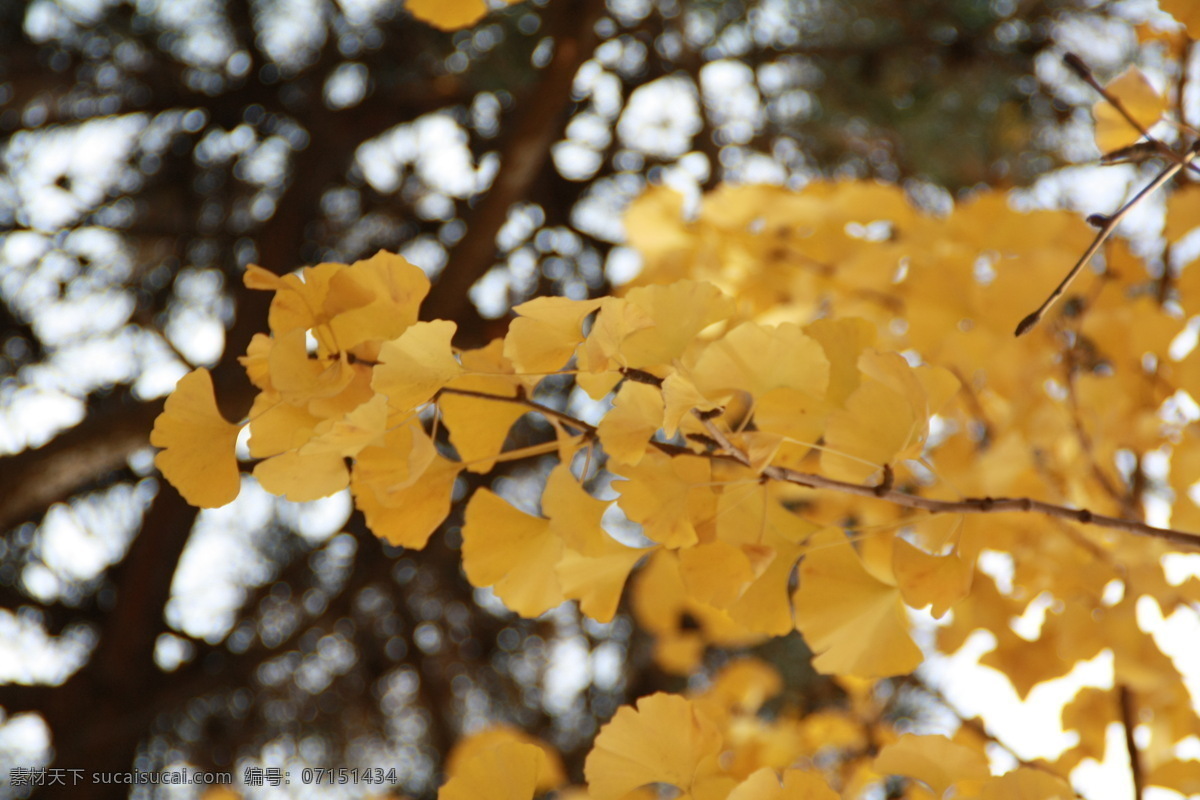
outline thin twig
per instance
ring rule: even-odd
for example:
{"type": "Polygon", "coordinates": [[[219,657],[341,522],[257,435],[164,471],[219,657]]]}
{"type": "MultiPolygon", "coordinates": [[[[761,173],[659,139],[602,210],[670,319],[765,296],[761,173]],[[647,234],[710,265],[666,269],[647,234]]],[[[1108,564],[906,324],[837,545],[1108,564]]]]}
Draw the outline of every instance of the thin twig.
{"type": "Polygon", "coordinates": [[[1059,297],[1063,295],[1080,271],[1096,253],[1131,209],[1147,196],[1165,184],[1179,172],[1185,164],[1190,164],[1195,157],[1200,154],[1200,140],[1190,147],[1182,162],[1174,163],[1165,168],[1155,179],[1112,215],[1103,219],[1103,225],[1090,246],[1039,308],[1024,318],[1015,330],[1015,336],[1019,337],[1033,328],[1059,297]]]}
{"type": "Polygon", "coordinates": [[[490,394],[485,392],[448,387],[444,387],[438,392],[438,396],[447,394],[515,404],[525,406],[548,417],[554,417],[567,425],[578,429],[589,436],[594,436],[597,431],[596,427],[582,420],[532,400],[521,394],[511,396],[490,394]]]}
{"type": "Polygon", "coordinates": [[[1110,92],[1100,84],[1080,57],[1073,53],[1067,52],[1063,58],[1064,63],[1079,77],[1090,85],[1111,106],[1143,137],[1149,142],[1158,153],[1174,163],[1196,170],[1197,167],[1185,164],[1186,159],[1162,141],[1151,135],[1146,127],[1129,111],[1120,98],[1110,92]]]}
{"type": "MultiPolygon", "coordinates": [[[[886,479],[879,485],[858,484],[778,466],[767,466],[760,474],[766,478],[814,489],[820,489],[885,501],[902,507],[923,510],[936,514],[1032,513],[1098,527],[1160,539],[1178,545],[1195,548],[1200,547],[1200,534],[1169,528],[1161,528],[1138,521],[1099,514],[1083,508],[1071,508],[1025,497],[970,497],[955,501],[934,499],[910,494],[888,486],[886,479]]],[[[550,415],[566,424],[590,433],[597,428],[564,412],[543,406],[526,398],[455,389],[443,389],[442,392],[525,405],[533,410],[550,415]]],[[[724,452],[708,454],[709,458],[728,460],[746,466],[751,463],[749,457],[730,442],[727,436],[708,420],[703,420],[713,439],[724,452]]],[[[700,455],[686,448],[651,440],[648,444],[669,455],[700,455]]]]}
{"type": "Polygon", "coordinates": [[[1125,735],[1125,739],[1134,790],[1134,800],[1141,800],[1144,794],[1145,782],[1139,750],[1136,744],[1134,734],[1137,716],[1136,701],[1133,693],[1126,684],[1122,684],[1118,686],[1119,702],[1125,735]]]}

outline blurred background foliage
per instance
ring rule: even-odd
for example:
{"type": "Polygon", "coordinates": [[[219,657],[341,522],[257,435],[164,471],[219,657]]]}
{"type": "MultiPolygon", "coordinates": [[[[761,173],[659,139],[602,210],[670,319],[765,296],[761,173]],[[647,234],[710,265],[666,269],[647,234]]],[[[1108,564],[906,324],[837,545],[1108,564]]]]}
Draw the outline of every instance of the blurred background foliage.
{"type": "MultiPolygon", "coordinates": [[[[649,184],[666,183],[691,198],[723,181],[801,185],[820,176],[872,178],[903,184],[917,203],[937,209],[978,185],[1022,187],[1053,167],[1096,158],[1087,134],[1091,96],[1063,79],[1061,52],[1075,49],[1107,77],[1137,53],[1136,26],[1159,15],[1152,1],[1038,0],[533,0],[496,10],[474,28],[447,34],[414,19],[395,0],[13,0],[0,4],[0,620],[0,763],[103,770],[186,765],[214,770],[287,763],[400,767],[406,794],[432,798],[447,748],[464,733],[496,721],[519,725],[559,746],[574,780],[597,725],[633,696],[683,685],[650,665],[646,637],[627,616],[597,626],[566,607],[535,621],[518,620],[460,576],[455,515],[424,553],[395,552],[372,539],[344,496],[296,508],[248,488],[234,507],[198,515],[155,479],[146,437],[164,396],[188,366],[211,365],[228,417],[244,416],[251,394],[235,360],[265,321],[265,298],[241,289],[241,271],[252,261],[280,273],[319,261],[351,261],[384,248],[400,251],[436,280],[423,316],[456,319],[462,346],[480,345],[504,330],[509,307],[538,294],[597,295],[636,273],[639,257],[623,245],[622,209],[649,184]]],[[[802,641],[787,638],[763,649],[791,681],[787,701],[808,709],[838,701],[837,689],[810,674],[802,641]]],[[[895,714],[920,714],[927,703],[898,684],[895,714]]],[[[76,798],[126,795],[123,787],[80,786],[57,789],[76,798]]],[[[498,479],[519,496],[521,466],[498,479]]],[[[546,433],[518,425],[514,445],[546,433]]]]}

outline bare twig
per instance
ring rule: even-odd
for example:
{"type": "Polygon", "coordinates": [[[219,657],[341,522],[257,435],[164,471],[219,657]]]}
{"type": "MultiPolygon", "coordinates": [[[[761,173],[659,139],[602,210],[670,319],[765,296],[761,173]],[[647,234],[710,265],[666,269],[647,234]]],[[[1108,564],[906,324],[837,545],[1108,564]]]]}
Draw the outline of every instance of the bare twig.
{"type": "Polygon", "coordinates": [[[1098,218],[1102,222],[1102,226],[1092,243],[1059,284],[1044,301],[1041,306],[1022,320],[1015,330],[1015,336],[1021,336],[1033,328],[1058,298],[1062,296],[1081,270],[1099,250],[1102,245],[1132,208],[1169,181],[1186,165],[1190,165],[1200,152],[1200,140],[1191,146],[1181,161],[1169,165],[1149,184],[1111,216],[1098,218]]]}
{"type": "MultiPolygon", "coordinates": [[[[1150,134],[1147,128],[1129,111],[1120,98],[1110,92],[1100,84],[1080,57],[1073,53],[1067,52],[1063,58],[1064,63],[1079,77],[1086,82],[1143,137],[1147,140],[1145,144],[1170,161],[1185,166],[1186,159],[1168,145],[1150,134]]],[[[1139,144],[1106,155],[1110,157],[1126,151],[1136,154],[1145,149],[1139,144]]],[[[1190,169],[1196,170],[1199,168],[1188,165],[1190,169]]],[[[1119,163],[1119,161],[1110,161],[1106,163],[1119,163]]]]}

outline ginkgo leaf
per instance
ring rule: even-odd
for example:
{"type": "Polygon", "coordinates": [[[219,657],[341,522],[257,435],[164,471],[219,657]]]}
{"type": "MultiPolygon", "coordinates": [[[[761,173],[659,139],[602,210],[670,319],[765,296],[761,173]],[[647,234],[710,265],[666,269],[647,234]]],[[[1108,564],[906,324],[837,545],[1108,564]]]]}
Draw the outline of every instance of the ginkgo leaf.
{"type": "Polygon", "coordinates": [[[612,502],[598,500],[589,494],[572,474],[566,462],[562,462],[551,471],[547,479],[541,502],[542,511],[549,518],[551,531],[560,538],[567,547],[587,556],[597,556],[609,551],[606,544],[611,538],[602,527],[601,521],[612,502]]]}
{"type": "Polygon", "coordinates": [[[518,397],[519,378],[512,374],[512,366],[502,354],[503,340],[495,340],[486,347],[461,353],[461,362],[466,374],[450,382],[447,388],[476,392],[512,400],[496,399],[462,395],[447,390],[439,399],[438,405],[450,434],[450,440],[469,471],[485,474],[493,469],[512,425],[530,410],[518,397]]]}
{"type": "MultiPolygon", "coordinates": [[[[1167,109],[1167,98],[1153,87],[1142,72],[1135,67],[1131,67],[1106,86],[1107,90],[1120,100],[1133,117],[1139,121],[1145,129],[1151,128],[1167,109]]],[[[1102,100],[1093,106],[1096,142],[1102,154],[1136,142],[1142,136],[1127,120],[1106,101],[1102,100]]]]}
{"type": "Polygon", "coordinates": [[[322,420],[314,429],[312,438],[300,448],[300,454],[305,456],[321,454],[329,454],[344,458],[356,456],[360,451],[381,439],[385,430],[387,419],[387,398],[382,395],[376,395],[339,419],[322,420]]]}
{"type": "Polygon", "coordinates": [[[411,326],[398,338],[384,344],[379,353],[380,364],[375,367],[371,387],[387,396],[391,407],[397,410],[410,410],[428,401],[445,385],[464,371],[452,352],[451,340],[456,329],[455,323],[443,319],[430,322],[419,322],[411,326]]]}
{"type": "Polygon", "coordinates": [[[819,343],[824,351],[830,365],[830,372],[826,400],[833,406],[840,406],[859,384],[860,374],[857,365],[860,355],[875,343],[877,332],[875,325],[865,319],[850,317],[838,319],[828,318],[818,320],[804,327],[804,333],[819,343]]]}
{"type": "Polygon", "coordinates": [[[624,299],[629,305],[643,310],[648,318],[654,321],[653,327],[633,327],[619,345],[620,361],[625,366],[639,368],[669,363],[682,355],[704,329],[731,316],[736,308],[733,300],[711,283],[689,280],[679,280],[669,284],[638,287],[627,292],[624,299]]]}
{"type": "Polygon", "coordinates": [[[334,452],[319,452],[306,455],[292,450],[267,459],[255,465],[253,474],[265,491],[295,502],[306,502],[329,496],[349,486],[349,472],[343,457],[334,452]]]}
{"type": "Polygon", "coordinates": [[[732,711],[751,714],[757,713],[767,700],[779,694],[784,689],[784,682],[776,667],[758,658],[744,657],[727,664],[713,679],[712,684],[704,693],[705,706],[710,707],[710,703],[718,705],[726,714],[732,711]]]}
{"type": "Polygon", "coordinates": [[[437,456],[436,447],[418,420],[414,418],[403,424],[396,425],[386,433],[380,445],[367,447],[359,452],[354,467],[354,480],[358,491],[370,489],[378,503],[385,506],[398,507],[409,498],[404,491],[420,480],[437,456]]]}
{"type": "Polygon", "coordinates": [[[616,613],[625,584],[631,571],[639,561],[654,548],[631,548],[607,536],[598,548],[587,554],[569,549],[564,551],[555,571],[564,596],[579,601],[581,611],[591,619],[604,623],[611,622],[616,613]]]}
{"type": "Polygon", "coordinates": [[[698,664],[707,645],[734,647],[750,645],[761,641],[766,637],[736,623],[728,612],[697,600],[688,595],[681,574],[677,551],[658,548],[652,551],[634,579],[631,595],[631,606],[640,625],[656,636],[655,661],[667,672],[684,675],[689,674],[698,664]]]}
{"type": "MultiPolygon", "coordinates": [[[[756,546],[748,545],[741,548],[722,541],[716,541],[697,545],[680,550],[680,571],[689,594],[696,599],[721,608],[727,607],[739,598],[744,591],[757,576],[755,566],[747,550],[756,546]]],[[[766,559],[758,558],[759,553],[754,553],[756,561],[769,563],[773,552],[766,548],[766,559]]]]}
{"type": "Polygon", "coordinates": [[[429,465],[416,481],[380,496],[378,485],[365,484],[360,478],[357,461],[351,479],[351,488],[357,507],[363,512],[368,526],[374,534],[396,546],[421,549],[449,514],[454,485],[462,466],[436,454],[429,465]]]}
{"type": "Polygon", "coordinates": [[[324,305],[333,339],[341,350],[350,350],[369,340],[392,340],[417,321],[420,304],[429,291],[430,283],[424,272],[399,255],[381,251],[370,258],[356,262],[333,276],[330,281],[328,296],[324,305]]]}
{"type": "Polygon", "coordinates": [[[740,784],[728,795],[727,800],[840,800],[840,796],[830,788],[828,784],[820,774],[797,769],[787,769],[779,777],[773,768],[765,767],[756,771],[740,784]]]}
{"type": "Polygon", "coordinates": [[[250,454],[253,458],[265,458],[298,448],[310,440],[316,427],[323,421],[304,408],[289,403],[273,390],[260,392],[255,398],[249,416],[250,439],[248,443],[250,454]]]}
{"type": "Polygon", "coordinates": [[[905,734],[898,740],[884,747],[874,761],[873,767],[881,773],[902,775],[922,781],[930,787],[936,796],[941,797],[956,782],[964,780],[980,780],[988,778],[990,774],[986,757],[980,752],[956,743],[941,735],[921,735],[905,734]]]}
{"type": "Polygon", "coordinates": [[[907,605],[919,609],[932,604],[931,613],[936,618],[940,618],[957,602],[969,593],[974,573],[973,565],[961,558],[956,552],[942,556],[931,555],[901,539],[896,539],[893,544],[893,568],[897,584],[907,605]]]}
{"type": "Polygon", "coordinates": [[[796,625],[814,652],[813,667],[822,673],[863,677],[883,677],[909,673],[922,662],[922,653],[911,638],[899,590],[880,581],[868,574],[847,538],[839,530],[828,530],[813,536],[800,568],[800,584],[795,596],[796,625]]]}
{"type": "Polygon", "coordinates": [[[274,336],[281,336],[296,330],[313,330],[314,335],[332,353],[334,349],[326,331],[320,329],[328,320],[324,307],[330,283],[334,276],[346,268],[343,264],[324,263],[309,267],[305,267],[296,274],[280,276],[254,265],[248,266],[243,278],[246,288],[275,290],[268,316],[268,324],[274,336]]]}
{"type": "Polygon", "coordinates": [[[546,757],[541,748],[533,744],[515,741],[509,741],[481,751],[459,766],[452,776],[438,791],[438,800],[479,800],[484,797],[490,800],[531,800],[543,779],[543,771],[546,757]]]}
{"type": "Polygon", "coordinates": [[[817,397],[823,397],[829,381],[830,364],[820,344],[804,334],[798,326],[786,324],[772,328],[747,321],[707,347],[694,366],[692,372],[695,385],[709,398],[714,401],[736,392],[746,392],[758,398],[779,387],[786,387],[817,397]]]}
{"type": "MultiPolygon", "coordinates": [[[[470,763],[486,752],[502,745],[520,744],[536,746],[541,752],[541,762],[538,769],[535,790],[540,793],[556,788],[566,782],[565,770],[561,759],[555,750],[540,740],[513,727],[501,725],[486,729],[462,738],[456,742],[445,762],[444,769],[449,778],[478,769],[470,763]]],[[[505,752],[517,752],[510,749],[505,752]]]]}
{"type": "Polygon", "coordinates": [[[601,300],[599,310],[592,327],[577,356],[581,370],[594,373],[608,371],[618,367],[631,366],[621,354],[622,347],[627,339],[635,333],[657,327],[658,323],[648,310],[640,305],[629,302],[626,298],[606,297],[601,300]]]}
{"type": "Polygon", "coordinates": [[[217,408],[211,376],[207,369],[200,368],[189,373],[179,380],[174,391],[166,400],[163,411],[156,419],[149,443],[162,449],[155,457],[155,465],[188,503],[203,508],[213,508],[225,505],[237,497],[240,487],[240,476],[234,449],[241,426],[227,422],[217,408]]]}
{"type": "Polygon", "coordinates": [[[1171,193],[1166,200],[1167,209],[1164,234],[1168,241],[1175,242],[1200,225],[1200,188],[1190,185],[1186,185],[1178,190],[1171,193]]]}
{"type": "Polygon", "coordinates": [[[270,378],[269,355],[274,343],[271,337],[262,333],[255,333],[247,347],[247,354],[238,358],[239,363],[245,368],[247,376],[253,385],[263,391],[270,386],[270,378]]]}
{"type": "Polygon", "coordinates": [[[663,424],[663,398],[658,388],[644,383],[627,380],[621,387],[613,402],[614,407],[601,421],[598,427],[598,436],[612,462],[618,464],[636,465],[641,461],[650,439],[663,424]]]}
{"type": "Polygon", "coordinates": [[[561,297],[539,297],[516,306],[512,310],[518,315],[510,324],[504,344],[504,354],[521,373],[551,373],[562,369],[573,355],[577,346],[585,339],[582,329],[583,319],[600,307],[600,300],[579,301],[561,297]]]}
{"type": "Polygon", "coordinates": [[[629,792],[650,783],[668,783],[690,793],[696,784],[720,770],[715,761],[722,747],[722,737],[715,724],[705,716],[687,698],[659,693],[638,699],[636,709],[623,705],[596,737],[584,769],[590,793],[595,800],[617,800],[629,792]]]}
{"type": "Polygon", "coordinates": [[[691,546],[698,541],[697,523],[711,520],[715,515],[716,497],[709,483],[711,478],[711,468],[707,459],[689,456],[671,457],[651,449],[637,466],[626,465],[614,470],[627,480],[614,482],[613,486],[621,495],[618,503],[630,519],[643,525],[645,536],[670,548],[691,546]]]}
{"type": "Polygon", "coordinates": [[[900,354],[868,351],[860,355],[859,366],[866,378],[847,399],[844,407],[830,416],[825,438],[827,450],[822,453],[821,469],[832,478],[857,482],[865,480],[881,467],[902,459],[919,456],[928,431],[928,418],[957,390],[958,382],[947,370],[924,367],[913,369],[900,354]]]}
{"type": "Polygon", "coordinates": [[[661,389],[662,400],[664,405],[663,430],[666,437],[673,437],[679,428],[682,419],[693,411],[707,412],[719,408],[718,403],[710,402],[680,369],[672,371],[664,380],[661,389]]]}
{"type": "Polygon", "coordinates": [[[553,569],[563,555],[562,541],[551,532],[548,520],[522,513],[486,488],[475,492],[467,506],[462,533],[462,564],[468,579],[477,587],[491,587],[508,608],[525,617],[535,617],[562,603],[566,599],[553,569]]]}
{"type": "Polygon", "coordinates": [[[331,397],[343,391],[354,380],[355,370],[346,360],[340,359],[309,358],[306,348],[305,331],[297,328],[274,339],[268,358],[271,384],[287,401],[297,405],[305,405],[314,399],[331,397]]]}
{"type": "Polygon", "coordinates": [[[991,778],[982,784],[981,800],[1075,800],[1076,794],[1069,784],[1061,778],[1039,769],[1023,767],[1001,776],[991,778]]]}
{"type": "Polygon", "coordinates": [[[1165,787],[1186,796],[1194,796],[1200,793],[1200,761],[1177,759],[1170,759],[1154,767],[1146,777],[1146,785],[1165,787]]]}

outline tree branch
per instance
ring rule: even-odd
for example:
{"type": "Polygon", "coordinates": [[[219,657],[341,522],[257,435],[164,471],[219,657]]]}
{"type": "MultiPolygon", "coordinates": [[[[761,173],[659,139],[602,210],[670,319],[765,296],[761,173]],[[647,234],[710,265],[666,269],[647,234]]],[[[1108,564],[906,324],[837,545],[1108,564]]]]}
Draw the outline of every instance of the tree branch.
{"type": "Polygon", "coordinates": [[[468,234],[452,252],[450,262],[422,307],[422,319],[459,319],[473,309],[468,294],[471,287],[496,261],[496,236],[506,221],[512,205],[528,196],[549,156],[550,147],[562,131],[565,115],[572,103],[571,87],[579,67],[591,56],[597,41],[594,25],[605,9],[602,0],[565,0],[551,5],[546,13],[554,17],[547,27],[555,42],[555,52],[541,80],[526,97],[510,126],[500,157],[500,171],[491,188],[467,219],[468,234]]]}
{"type": "MultiPolygon", "coordinates": [[[[777,466],[767,466],[760,474],[765,478],[811,488],[833,491],[891,503],[898,506],[942,514],[1030,513],[1154,538],[1192,548],[1200,547],[1200,533],[1153,526],[1139,521],[1108,516],[1080,508],[1072,508],[1025,497],[970,497],[955,501],[934,499],[911,494],[892,488],[886,481],[880,485],[867,485],[837,480],[820,475],[777,466]]],[[[697,414],[713,439],[724,452],[711,453],[708,457],[729,460],[750,467],[750,458],[736,448],[716,425],[697,414]]],[[[471,391],[470,396],[504,402],[521,404],[544,414],[548,409],[524,398],[471,391]]],[[[701,455],[687,448],[651,440],[650,445],[669,455],[701,455]]],[[[585,431],[595,427],[564,412],[550,410],[556,419],[585,431]]],[[[461,389],[452,393],[465,394],[461,389]]],[[[879,468],[888,472],[887,465],[879,468]]]]}

